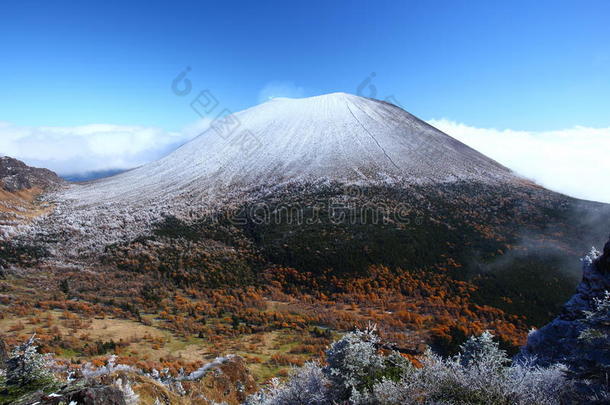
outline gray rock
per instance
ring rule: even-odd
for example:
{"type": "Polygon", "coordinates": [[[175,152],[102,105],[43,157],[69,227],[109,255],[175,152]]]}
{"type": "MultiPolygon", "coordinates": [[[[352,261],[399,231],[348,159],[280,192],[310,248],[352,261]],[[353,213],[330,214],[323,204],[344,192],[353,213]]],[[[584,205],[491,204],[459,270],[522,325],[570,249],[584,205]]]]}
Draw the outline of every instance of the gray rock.
{"type": "Polygon", "coordinates": [[[4,341],[0,336],[0,369],[4,369],[6,366],[6,362],[8,359],[8,350],[4,341]]]}
{"type": "MultiPolygon", "coordinates": [[[[544,366],[556,363],[563,363],[569,365],[578,361],[575,357],[581,352],[582,345],[578,338],[584,330],[588,328],[586,320],[586,312],[596,309],[596,300],[604,297],[606,291],[610,291],[610,273],[605,267],[610,254],[610,241],[605,246],[603,255],[594,249],[582,260],[583,266],[583,278],[577,288],[576,294],[564,305],[562,313],[550,323],[538,330],[530,333],[526,344],[517,358],[534,357],[537,364],[544,366]]],[[[606,344],[610,344],[610,337],[606,337],[606,344]]]]}
{"type": "Polygon", "coordinates": [[[94,387],[86,388],[82,390],[65,397],[68,403],[73,401],[80,405],[127,405],[122,391],[116,387],[110,386],[102,386],[100,387],[94,387]]]}
{"type": "Polygon", "coordinates": [[[76,389],[68,389],[53,394],[47,395],[42,392],[36,392],[16,402],[15,405],[29,405],[33,404],[46,405],[63,405],[71,403],[75,403],[79,405],[126,405],[126,401],[123,393],[119,388],[111,385],[102,385],[98,386],[82,387],[76,389]]]}

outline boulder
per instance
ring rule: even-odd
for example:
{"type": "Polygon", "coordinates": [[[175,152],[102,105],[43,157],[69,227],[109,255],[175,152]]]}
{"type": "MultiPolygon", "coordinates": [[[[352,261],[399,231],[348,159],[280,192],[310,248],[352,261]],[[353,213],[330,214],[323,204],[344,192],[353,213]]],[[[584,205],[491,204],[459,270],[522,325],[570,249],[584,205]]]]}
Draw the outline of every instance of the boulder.
{"type": "Polygon", "coordinates": [[[89,405],[127,405],[124,394],[118,387],[111,385],[91,386],[75,388],[70,388],[64,387],[64,389],[56,393],[48,394],[41,392],[37,392],[30,395],[15,402],[15,405],[29,405],[33,404],[44,405],[64,405],[68,404],[89,405]]]}
{"type": "Polygon", "coordinates": [[[8,360],[8,350],[6,345],[3,339],[0,336],[0,369],[4,369],[6,365],[6,361],[8,360]]]}
{"type": "Polygon", "coordinates": [[[89,387],[68,395],[64,396],[64,400],[68,403],[75,402],[80,405],[126,405],[124,394],[120,389],[114,386],[102,386],[98,387],[89,387]]]}

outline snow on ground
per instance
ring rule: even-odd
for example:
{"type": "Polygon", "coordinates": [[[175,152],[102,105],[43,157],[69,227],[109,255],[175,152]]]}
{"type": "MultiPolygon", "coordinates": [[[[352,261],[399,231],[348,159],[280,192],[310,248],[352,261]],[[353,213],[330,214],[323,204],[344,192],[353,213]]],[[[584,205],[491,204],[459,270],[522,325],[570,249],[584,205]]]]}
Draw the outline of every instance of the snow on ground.
{"type": "Polygon", "coordinates": [[[98,205],[103,203],[121,201],[127,204],[170,199],[177,195],[202,194],[211,197],[228,189],[249,187],[265,183],[276,184],[284,182],[325,178],[341,181],[379,181],[385,179],[427,179],[441,181],[449,179],[487,179],[512,176],[509,170],[432,127],[403,110],[390,104],[343,93],[332,94],[301,99],[276,99],[236,114],[215,125],[197,138],[160,160],[123,174],[82,185],[73,185],[61,198],[73,199],[80,205],[98,205]]]}
{"type": "Polygon", "coordinates": [[[486,182],[515,181],[516,177],[510,170],[436,129],[392,104],[342,93],[299,99],[275,99],[215,122],[201,135],[164,158],[128,172],[84,184],[75,184],[49,197],[58,207],[53,214],[37,222],[36,231],[60,233],[80,242],[63,246],[74,255],[80,255],[121,239],[135,237],[165,214],[180,215],[214,209],[223,204],[238,204],[240,200],[253,197],[251,190],[268,190],[290,183],[337,182],[351,184],[400,184],[473,180],[486,182]]]}

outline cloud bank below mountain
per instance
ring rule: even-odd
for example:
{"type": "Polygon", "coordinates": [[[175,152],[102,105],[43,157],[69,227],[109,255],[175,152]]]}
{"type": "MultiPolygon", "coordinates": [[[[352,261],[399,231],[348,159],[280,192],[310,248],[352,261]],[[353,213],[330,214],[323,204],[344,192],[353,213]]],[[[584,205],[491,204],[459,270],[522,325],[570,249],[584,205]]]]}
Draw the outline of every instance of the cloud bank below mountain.
{"type": "Polygon", "coordinates": [[[610,203],[610,188],[606,186],[608,173],[610,173],[610,128],[594,128],[579,126],[567,129],[548,131],[519,131],[508,129],[478,128],[446,119],[434,119],[427,122],[435,127],[528,178],[550,189],[579,198],[610,203]]]}
{"type": "Polygon", "coordinates": [[[152,127],[97,124],[69,127],[23,127],[0,121],[0,154],[17,158],[33,166],[49,168],[62,175],[67,176],[96,172],[112,171],[133,168],[160,158],[197,135],[196,125],[179,132],[172,132],[152,127]]]}
{"type": "MultiPolygon", "coordinates": [[[[610,170],[610,160],[607,155],[610,150],[610,128],[593,128],[580,126],[563,130],[545,131],[520,131],[508,129],[478,128],[447,119],[434,119],[427,121],[437,128],[519,173],[550,189],[580,198],[610,203],[610,188],[604,186],[606,177],[610,170]]],[[[168,131],[153,127],[98,124],[70,127],[24,127],[0,121],[0,155],[8,155],[24,161],[30,165],[49,168],[65,176],[77,177],[94,172],[106,172],[130,169],[160,158],[201,133],[209,124],[209,120],[200,120],[186,127],[181,131],[168,131]]]]}

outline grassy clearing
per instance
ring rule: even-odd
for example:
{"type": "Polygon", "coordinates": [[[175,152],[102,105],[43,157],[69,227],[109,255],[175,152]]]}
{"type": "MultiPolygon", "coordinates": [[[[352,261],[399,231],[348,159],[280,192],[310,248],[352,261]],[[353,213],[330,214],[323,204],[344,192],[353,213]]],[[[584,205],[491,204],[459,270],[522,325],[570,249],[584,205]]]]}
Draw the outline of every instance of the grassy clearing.
{"type": "MultiPolygon", "coordinates": [[[[0,334],[11,344],[25,340],[35,332],[45,342],[51,342],[58,337],[62,337],[62,341],[71,342],[74,347],[62,347],[51,350],[58,358],[73,362],[80,362],[106,358],[114,352],[125,358],[133,358],[139,361],[154,362],[180,361],[186,363],[205,363],[219,355],[236,354],[243,357],[256,380],[261,383],[275,376],[287,374],[292,364],[277,363],[278,359],[285,361],[286,357],[298,365],[316,356],[312,353],[290,354],[291,349],[300,344],[301,336],[290,330],[243,335],[225,339],[219,344],[204,338],[193,337],[186,339],[176,336],[162,326],[164,322],[156,318],[153,313],[142,316],[150,325],[130,320],[110,318],[84,319],[79,315],[65,311],[49,310],[34,316],[21,317],[15,316],[0,319],[0,334]],[[99,342],[109,342],[120,343],[120,347],[102,355],[89,355],[82,349],[86,345],[93,345],[99,342]],[[76,321],[80,322],[79,327],[74,327],[76,321]]],[[[41,347],[46,351],[46,344],[41,347]]],[[[215,318],[216,323],[222,321],[215,318]]]]}

